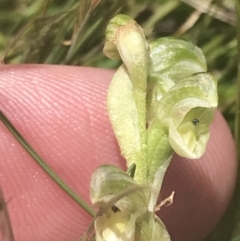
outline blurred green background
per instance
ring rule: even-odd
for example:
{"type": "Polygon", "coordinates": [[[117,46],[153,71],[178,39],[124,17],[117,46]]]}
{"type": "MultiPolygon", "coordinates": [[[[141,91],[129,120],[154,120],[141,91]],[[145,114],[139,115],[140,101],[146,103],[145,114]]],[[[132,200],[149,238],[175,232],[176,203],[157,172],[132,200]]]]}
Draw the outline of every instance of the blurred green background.
{"type": "MultiPolygon", "coordinates": [[[[118,1],[108,0],[34,0],[0,0],[0,61],[6,63],[38,63],[80,65],[110,68],[115,68],[119,65],[118,61],[110,60],[103,55],[102,50],[104,42],[104,34],[107,23],[116,13],[122,13],[130,15],[143,27],[148,39],[158,38],[164,36],[176,36],[190,41],[202,48],[207,60],[209,71],[213,73],[218,80],[219,92],[219,107],[227,121],[232,132],[234,133],[234,118],[236,110],[237,80],[237,41],[235,0],[218,0],[214,1],[204,0],[125,0],[118,1]]],[[[240,183],[239,180],[232,202],[220,223],[205,241],[240,241],[240,208],[239,191],[240,183]]]]}

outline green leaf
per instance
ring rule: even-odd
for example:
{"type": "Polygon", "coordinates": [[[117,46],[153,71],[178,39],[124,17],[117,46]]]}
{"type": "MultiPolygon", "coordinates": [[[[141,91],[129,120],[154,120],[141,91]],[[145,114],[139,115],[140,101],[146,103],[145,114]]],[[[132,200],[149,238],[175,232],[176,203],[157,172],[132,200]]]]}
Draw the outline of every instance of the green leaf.
{"type": "Polygon", "coordinates": [[[127,161],[127,165],[129,166],[133,163],[137,163],[141,161],[143,153],[143,149],[142,148],[145,143],[142,143],[140,129],[140,122],[137,107],[134,99],[133,92],[133,85],[131,81],[127,72],[126,68],[122,65],[116,72],[109,87],[108,94],[107,104],[109,116],[111,122],[123,156],[127,161]]]}

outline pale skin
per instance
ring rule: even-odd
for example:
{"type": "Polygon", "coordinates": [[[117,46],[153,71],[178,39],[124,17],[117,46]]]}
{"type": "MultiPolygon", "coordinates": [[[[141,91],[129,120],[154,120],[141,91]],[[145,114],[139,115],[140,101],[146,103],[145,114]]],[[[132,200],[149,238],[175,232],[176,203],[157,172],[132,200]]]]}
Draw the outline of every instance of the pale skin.
{"type": "MultiPolygon", "coordinates": [[[[106,108],[106,92],[114,72],[110,70],[76,67],[41,65],[1,65],[0,70],[0,108],[35,149],[74,190],[90,204],[88,196],[90,176],[96,167],[104,163],[112,164],[125,168],[125,161],[122,159],[108,119],[106,108]]],[[[234,188],[236,176],[236,159],[234,143],[226,123],[219,111],[216,111],[215,117],[211,130],[211,136],[205,155],[199,160],[188,160],[175,156],[166,175],[163,187],[161,201],[175,191],[174,203],[170,206],[161,208],[161,216],[168,229],[173,241],[200,241],[212,230],[223,214],[229,202],[234,188]]],[[[48,240],[55,241],[76,241],[83,234],[91,220],[90,216],[75,203],[49,178],[23,149],[4,126],[0,123],[0,183],[3,189],[6,200],[11,199],[8,206],[16,241],[48,240]]]]}

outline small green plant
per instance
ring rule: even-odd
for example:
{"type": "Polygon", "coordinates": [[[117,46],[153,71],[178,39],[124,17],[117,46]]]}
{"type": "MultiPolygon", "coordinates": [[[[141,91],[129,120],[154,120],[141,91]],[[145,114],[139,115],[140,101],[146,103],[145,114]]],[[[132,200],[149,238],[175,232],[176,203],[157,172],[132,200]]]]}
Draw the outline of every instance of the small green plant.
{"type": "Polygon", "coordinates": [[[157,202],[163,179],[174,152],[181,156],[192,159],[199,158],[205,151],[209,135],[209,127],[212,121],[214,110],[217,106],[218,101],[216,81],[212,75],[207,72],[206,62],[202,51],[191,43],[172,38],[162,38],[148,42],[145,38],[142,28],[131,18],[125,15],[117,15],[110,21],[106,31],[106,41],[103,52],[109,57],[115,59],[122,59],[123,63],[116,72],[113,78],[108,91],[107,105],[110,120],[121,150],[121,154],[126,160],[128,168],[134,167],[135,171],[127,173],[116,167],[107,165],[101,166],[93,173],[90,188],[90,197],[93,204],[100,209],[94,220],[94,226],[97,241],[132,241],[159,240],[166,241],[171,239],[167,229],[155,213],[167,201],[172,202],[172,196],[158,205],[157,202]]]}

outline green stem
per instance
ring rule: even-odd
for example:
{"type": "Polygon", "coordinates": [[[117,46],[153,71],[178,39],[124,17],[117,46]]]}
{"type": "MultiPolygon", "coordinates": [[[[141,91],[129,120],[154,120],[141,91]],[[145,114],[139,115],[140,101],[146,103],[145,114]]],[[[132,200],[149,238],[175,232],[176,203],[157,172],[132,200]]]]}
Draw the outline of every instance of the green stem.
{"type": "Polygon", "coordinates": [[[94,210],[92,210],[90,206],[85,202],[67,185],[48,165],[37,153],[23,137],[3,113],[4,112],[0,111],[0,119],[5,126],[12,134],[17,140],[21,145],[28,153],[37,163],[58,185],[61,188],[79,205],[89,214],[92,216],[96,215],[95,214],[94,210]]]}
{"type": "Polygon", "coordinates": [[[140,151],[136,154],[138,155],[136,163],[136,169],[134,177],[137,183],[142,184],[146,184],[147,182],[148,163],[147,162],[147,155],[146,150],[147,152],[146,145],[147,140],[146,131],[146,101],[146,97],[145,93],[140,90],[135,90],[137,91],[133,91],[134,100],[137,108],[138,114],[138,127],[140,131],[140,140],[141,146],[140,151]]]}

